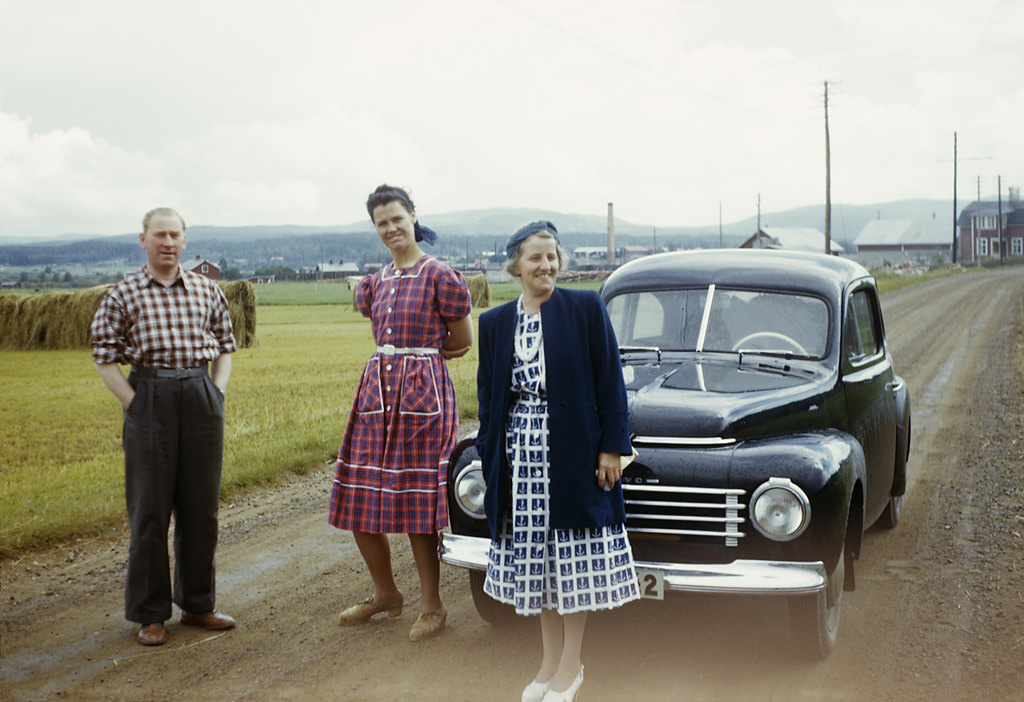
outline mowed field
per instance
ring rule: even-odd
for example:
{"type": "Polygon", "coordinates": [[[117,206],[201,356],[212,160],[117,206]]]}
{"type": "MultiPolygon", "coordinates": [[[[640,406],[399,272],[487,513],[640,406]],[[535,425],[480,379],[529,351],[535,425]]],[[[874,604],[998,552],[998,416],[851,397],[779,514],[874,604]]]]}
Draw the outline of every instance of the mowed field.
{"type": "MultiPolygon", "coordinates": [[[[222,497],[291,473],[303,474],[333,463],[361,370],[375,346],[369,321],[352,308],[352,293],[344,283],[277,283],[257,287],[257,346],[234,353],[232,375],[226,399],[225,452],[222,497]]],[[[3,432],[0,447],[0,557],[61,540],[121,527],[125,514],[121,441],[122,413],[118,403],[102,384],[92,365],[89,348],[63,351],[0,351],[0,403],[3,432]]],[[[476,417],[475,382],[477,355],[475,344],[469,355],[449,362],[462,418],[476,417]]],[[[492,285],[492,305],[518,296],[518,284],[492,285]]],[[[570,286],[596,288],[600,283],[593,281],[570,286]]],[[[481,310],[473,310],[474,323],[481,310]]]]}

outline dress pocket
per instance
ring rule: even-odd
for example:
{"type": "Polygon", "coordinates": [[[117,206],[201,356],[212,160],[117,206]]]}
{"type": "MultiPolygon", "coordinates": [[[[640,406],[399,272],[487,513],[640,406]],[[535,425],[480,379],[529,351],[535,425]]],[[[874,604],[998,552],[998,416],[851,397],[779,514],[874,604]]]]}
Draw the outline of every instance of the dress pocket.
{"type": "Polygon", "coordinates": [[[440,413],[440,402],[439,391],[431,359],[422,357],[406,356],[403,360],[403,378],[401,396],[399,404],[399,413],[410,415],[435,415],[440,413]]]}
{"type": "Polygon", "coordinates": [[[361,414],[378,413],[383,412],[383,401],[381,389],[380,366],[379,358],[372,358],[368,363],[362,375],[356,399],[356,412],[361,414]]]}

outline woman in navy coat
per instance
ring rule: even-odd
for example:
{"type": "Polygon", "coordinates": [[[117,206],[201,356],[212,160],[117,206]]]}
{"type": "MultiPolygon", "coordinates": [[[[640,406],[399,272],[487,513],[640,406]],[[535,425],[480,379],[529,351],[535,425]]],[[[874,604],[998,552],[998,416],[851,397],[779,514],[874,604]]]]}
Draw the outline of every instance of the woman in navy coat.
{"type": "Polygon", "coordinates": [[[485,504],[492,541],[484,591],[497,600],[512,605],[522,615],[540,614],[544,655],[539,672],[523,692],[523,701],[574,700],[584,677],[580,656],[587,612],[617,607],[640,596],[626,530],[621,486],[622,456],[631,456],[626,397],[616,341],[602,300],[594,291],[570,290],[554,286],[565,259],[553,223],[542,221],[522,227],[507,244],[508,271],[521,280],[523,292],[520,298],[481,315],[478,379],[479,429],[476,441],[487,483],[485,504]]]}

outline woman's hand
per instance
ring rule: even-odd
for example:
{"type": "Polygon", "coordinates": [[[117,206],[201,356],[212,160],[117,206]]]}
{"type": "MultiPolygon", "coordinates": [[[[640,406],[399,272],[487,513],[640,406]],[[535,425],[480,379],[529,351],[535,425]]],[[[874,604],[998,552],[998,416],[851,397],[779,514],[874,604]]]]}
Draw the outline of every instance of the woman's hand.
{"type": "Polygon", "coordinates": [[[463,356],[471,350],[472,344],[458,349],[449,349],[442,346],[440,350],[440,354],[445,360],[449,360],[463,356]]]}
{"type": "Polygon", "coordinates": [[[598,456],[598,466],[596,472],[598,486],[609,492],[622,476],[622,469],[620,455],[616,453],[600,452],[598,456]]]}

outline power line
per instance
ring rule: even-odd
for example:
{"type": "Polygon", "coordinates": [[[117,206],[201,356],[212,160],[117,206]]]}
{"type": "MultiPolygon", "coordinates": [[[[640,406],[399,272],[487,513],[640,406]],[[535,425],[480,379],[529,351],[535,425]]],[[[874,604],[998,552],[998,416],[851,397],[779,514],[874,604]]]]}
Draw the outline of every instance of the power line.
{"type": "Polygon", "coordinates": [[[572,32],[545,19],[503,0],[495,0],[508,8],[544,26],[552,31],[563,35],[577,42],[626,65],[637,70],[699,95],[707,99],[738,110],[775,119],[798,123],[791,115],[769,112],[753,107],[749,104],[745,104],[733,101],[679,80],[670,75],[650,68],[572,32]]]}

